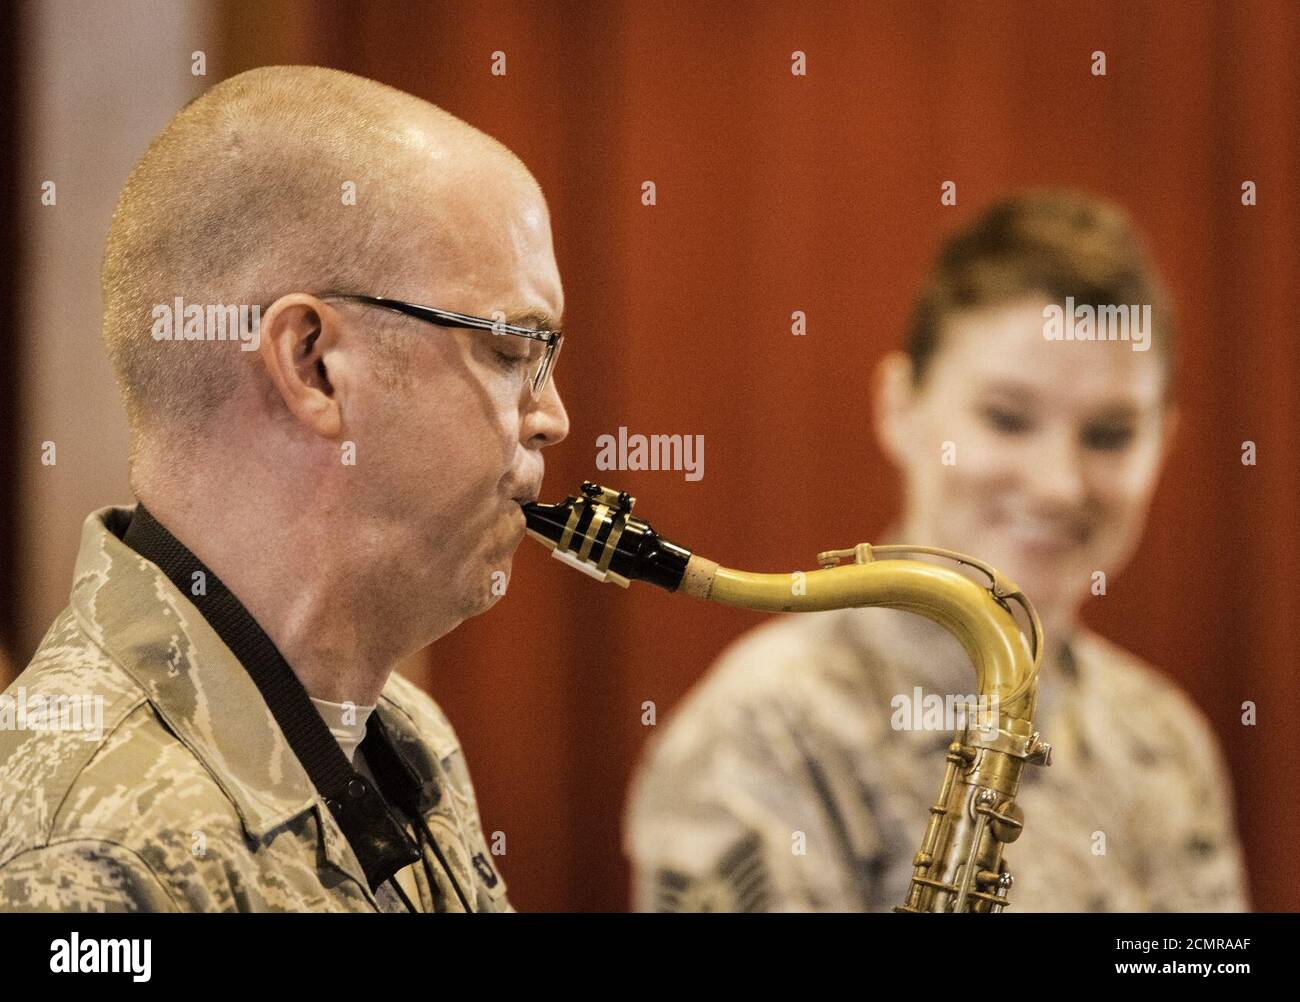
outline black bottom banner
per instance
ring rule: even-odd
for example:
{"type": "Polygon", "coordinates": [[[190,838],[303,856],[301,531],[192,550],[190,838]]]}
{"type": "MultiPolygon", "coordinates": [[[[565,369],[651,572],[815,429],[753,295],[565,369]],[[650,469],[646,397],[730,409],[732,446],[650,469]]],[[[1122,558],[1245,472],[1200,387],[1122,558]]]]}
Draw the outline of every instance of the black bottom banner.
{"type": "Polygon", "coordinates": [[[993,917],[869,915],[487,915],[474,916],[174,915],[0,915],[0,974],[6,987],[67,982],[81,990],[242,987],[248,989],[366,986],[401,978],[412,986],[467,992],[534,991],[541,987],[648,992],[714,985],[730,991],[753,984],[769,990],[784,981],[833,996],[883,988],[931,993],[953,988],[1040,992],[1110,981],[1163,985],[1181,992],[1195,982],[1210,992],[1238,995],[1293,979],[1300,915],[1005,915],[993,917]]]}

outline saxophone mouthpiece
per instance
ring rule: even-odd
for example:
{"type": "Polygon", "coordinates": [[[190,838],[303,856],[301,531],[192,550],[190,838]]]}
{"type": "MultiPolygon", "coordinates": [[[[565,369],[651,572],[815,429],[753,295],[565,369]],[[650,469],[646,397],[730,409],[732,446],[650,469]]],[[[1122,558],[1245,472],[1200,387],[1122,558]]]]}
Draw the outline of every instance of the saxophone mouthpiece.
{"type": "Polygon", "coordinates": [[[571,496],[556,504],[531,503],[523,505],[528,534],[551,550],[554,557],[601,581],[611,581],[626,588],[632,580],[644,581],[675,592],[685,573],[692,552],[659,537],[647,523],[630,515],[636,500],[629,495],[586,480],[578,497],[571,496]]]}

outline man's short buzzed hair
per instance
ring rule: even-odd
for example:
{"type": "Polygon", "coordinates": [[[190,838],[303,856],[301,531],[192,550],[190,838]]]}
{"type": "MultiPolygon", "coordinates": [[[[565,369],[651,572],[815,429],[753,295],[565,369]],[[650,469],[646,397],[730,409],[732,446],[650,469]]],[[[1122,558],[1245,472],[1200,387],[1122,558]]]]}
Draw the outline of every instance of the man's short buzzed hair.
{"type": "Polygon", "coordinates": [[[288,292],[362,292],[381,295],[407,291],[389,285],[409,271],[417,243],[413,227],[421,187],[399,181],[412,138],[401,125],[415,116],[519,163],[505,147],[431,104],[374,81],[319,67],[274,66],[256,69],[223,81],[183,108],[154,140],[123,186],[110,226],[102,269],[103,337],[127,405],[134,452],[143,434],[197,435],[232,393],[254,353],[240,351],[238,341],[158,341],[152,336],[156,306],[174,304],[267,306],[288,292]],[[356,185],[355,205],[344,199],[346,182],[356,185]]]}

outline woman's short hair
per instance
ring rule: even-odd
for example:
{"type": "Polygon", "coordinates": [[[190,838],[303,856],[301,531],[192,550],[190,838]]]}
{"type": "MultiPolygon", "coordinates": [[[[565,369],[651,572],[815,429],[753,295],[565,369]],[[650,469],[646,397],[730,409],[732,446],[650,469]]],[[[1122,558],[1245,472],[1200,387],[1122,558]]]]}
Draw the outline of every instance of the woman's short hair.
{"type": "MultiPolygon", "coordinates": [[[[1173,325],[1166,291],[1127,212],[1112,202],[1076,191],[1050,189],[1028,191],[991,204],[971,223],[946,238],[914,305],[907,328],[906,347],[912,361],[914,385],[920,386],[943,340],[947,319],[966,310],[1009,303],[1038,294],[1050,302],[1062,303],[1069,295],[1077,305],[1151,305],[1152,335],[1168,376],[1173,368],[1173,325]]],[[[1172,396],[1172,379],[1166,379],[1166,397],[1172,396]]]]}

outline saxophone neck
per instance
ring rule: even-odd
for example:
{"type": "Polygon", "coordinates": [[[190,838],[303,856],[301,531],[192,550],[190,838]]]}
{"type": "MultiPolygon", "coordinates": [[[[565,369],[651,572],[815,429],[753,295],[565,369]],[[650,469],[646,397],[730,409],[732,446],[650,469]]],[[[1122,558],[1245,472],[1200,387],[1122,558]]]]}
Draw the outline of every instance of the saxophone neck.
{"type": "Polygon", "coordinates": [[[975,668],[977,693],[996,701],[1003,717],[1031,722],[1036,705],[1037,677],[1041,647],[1041,629],[1031,605],[1024,601],[1029,627],[1027,636],[1011,611],[1009,602],[1023,599],[1017,588],[1000,595],[993,586],[985,587],[957,570],[917,560],[877,558],[874,553],[869,558],[852,564],[790,573],[754,573],[721,567],[694,556],[681,590],[723,604],[771,612],[808,612],[853,607],[887,607],[909,612],[937,622],[958,640],[975,668]]]}
{"type": "Polygon", "coordinates": [[[659,536],[650,525],[632,514],[636,501],[630,494],[585,481],[579,494],[556,504],[525,504],[528,533],[551,550],[554,557],[595,578],[625,586],[635,580],[723,604],[771,612],[806,612],[860,606],[886,606],[922,615],[942,625],[958,639],[975,666],[980,694],[998,699],[1006,715],[1031,720],[1036,700],[1036,680],[1042,645],[1042,627],[1031,604],[1015,584],[979,560],[953,551],[917,546],[859,546],[818,554],[819,569],[786,574],[754,573],[725,568],[659,536]],[[955,569],[919,560],[898,559],[903,553],[933,555],[973,569],[989,578],[985,587],[955,569]],[[1023,632],[1010,609],[1014,602],[1022,607],[1030,627],[1023,632]]]}

